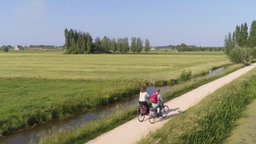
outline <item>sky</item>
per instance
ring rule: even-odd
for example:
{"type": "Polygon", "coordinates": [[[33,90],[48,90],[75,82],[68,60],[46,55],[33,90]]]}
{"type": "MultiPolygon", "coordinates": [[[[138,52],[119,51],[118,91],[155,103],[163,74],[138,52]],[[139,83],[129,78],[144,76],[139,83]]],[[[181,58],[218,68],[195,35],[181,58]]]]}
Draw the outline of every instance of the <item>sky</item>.
{"type": "Polygon", "coordinates": [[[109,38],[138,37],[145,39],[149,39],[152,46],[177,45],[183,43],[188,45],[207,46],[223,46],[225,37],[229,32],[233,32],[236,26],[246,22],[249,28],[253,20],[256,20],[256,0],[0,0],[0,46],[5,45],[21,45],[25,46],[34,45],[52,45],[59,46],[64,45],[65,40],[64,33],[65,28],[79,30],[83,32],[89,32],[93,38],[108,36],[109,38]]]}

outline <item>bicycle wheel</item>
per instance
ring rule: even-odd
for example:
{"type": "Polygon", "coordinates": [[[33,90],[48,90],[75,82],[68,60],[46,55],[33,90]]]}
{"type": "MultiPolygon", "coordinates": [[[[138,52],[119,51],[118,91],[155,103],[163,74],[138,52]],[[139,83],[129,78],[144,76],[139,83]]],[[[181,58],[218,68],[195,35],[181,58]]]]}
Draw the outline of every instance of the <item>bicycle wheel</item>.
{"type": "Polygon", "coordinates": [[[145,115],[140,113],[140,111],[138,111],[137,114],[137,118],[139,122],[142,122],[144,120],[145,116],[145,115]]]}
{"type": "Polygon", "coordinates": [[[169,107],[166,105],[165,104],[163,109],[165,112],[169,112],[169,107]]]}
{"type": "Polygon", "coordinates": [[[162,117],[168,116],[167,115],[169,111],[169,107],[166,105],[164,105],[162,112],[162,117]]]}
{"type": "Polygon", "coordinates": [[[156,120],[156,117],[152,115],[150,115],[149,118],[149,123],[154,124],[156,120]]]}

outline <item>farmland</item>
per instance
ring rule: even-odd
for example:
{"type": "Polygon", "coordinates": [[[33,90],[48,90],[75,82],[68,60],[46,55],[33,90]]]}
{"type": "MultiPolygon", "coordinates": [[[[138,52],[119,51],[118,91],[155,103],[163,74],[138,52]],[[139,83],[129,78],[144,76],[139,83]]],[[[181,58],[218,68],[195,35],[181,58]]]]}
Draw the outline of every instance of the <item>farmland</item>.
{"type": "Polygon", "coordinates": [[[182,70],[191,70],[193,74],[199,74],[217,66],[228,64],[230,60],[222,53],[186,53],[182,54],[178,53],[162,54],[143,54],[135,55],[131,54],[125,55],[107,55],[103,54],[95,55],[65,55],[58,53],[52,52],[50,53],[0,53],[0,59],[1,63],[0,72],[0,99],[0,123],[1,125],[0,129],[1,135],[7,135],[19,129],[45,122],[50,120],[63,118],[76,113],[87,111],[100,105],[104,105],[118,100],[125,96],[134,94],[138,92],[139,87],[145,80],[150,81],[174,79],[178,78],[182,70]]]}
{"type": "Polygon", "coordinates": [[[103,54],[95,55],[65,55],[57,53],[8,53],[10,54],[0,53],[1,68],[0,69],[0,77],[6,78],[7,77],[18,77],[50,79],[75,79],[98,80],[128,79],[138,80],[139,79],[164,79],[177,78],[182,70],[189,69],[195,74],[210,69],[214,66],[217,66],[229,63],[228,58],[222,53],[219,52],[215,53],[184,53],[183,55],[179,53],[163,54],[119,55],[107,55],[103,54]]]}

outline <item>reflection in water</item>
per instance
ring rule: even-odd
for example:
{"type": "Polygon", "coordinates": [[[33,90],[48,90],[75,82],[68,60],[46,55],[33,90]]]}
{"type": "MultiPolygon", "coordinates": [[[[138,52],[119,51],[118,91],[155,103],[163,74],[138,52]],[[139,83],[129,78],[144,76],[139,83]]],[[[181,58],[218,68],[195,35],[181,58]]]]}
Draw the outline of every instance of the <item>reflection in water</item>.
{"type": "Polygon", "coordinates": [[[215,75],[220,72],[222,72],[224,69],[224,67],[222,67],[212,70],[209,71],[209,75],[215,75]]]}
{"type": "MultiPolygon", "coordinates": [[[[82,114],[63,120],[52,121],[45,124],[42,124],[33,128],[21,131],[5,137],[0,139],[0,143],[3,144],[26,144],[32,141],[34,142],[38,142],[41,136],[42,137],[48,135],[50,135],[55,132],[59,131],[61,129],[72,129],[77,127],[90,121],[98,119],[110,114],[118,110],[126,109],[126,108],[137,105],[138,103],[138,96],[134,96],[128,99],[117,103],[104,106],[97,110],[95,110],[82,114]]],[[[147,92],[151,95],[155,92],[155,88],[153,87],[147,87],[147,92]]],[[[164,88],[160,88],[162,93],[163,92],[164,92],[171,88],[169,87],[162,87],[164,88]]]]}

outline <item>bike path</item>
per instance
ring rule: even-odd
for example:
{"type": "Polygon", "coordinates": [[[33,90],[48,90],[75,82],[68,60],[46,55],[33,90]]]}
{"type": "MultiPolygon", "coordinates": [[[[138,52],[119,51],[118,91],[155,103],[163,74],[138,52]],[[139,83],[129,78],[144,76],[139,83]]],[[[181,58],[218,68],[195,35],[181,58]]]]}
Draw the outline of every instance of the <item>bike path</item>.
{"type": "Polygon", "coordinates": [[[160,128],[162,128],[164,124],[177,115],[181,112],[185,111],[191,107],[197,104],[204,98],[218,89],[251,70],[255,67],[256,67],[256,64],[252,64],[225,76],[216,80],[201,86],[176,98],[165,103],[165,104],[169,106],[170,110],[169,114],[164,118],[158,118],[154,124],[150,124],[147,115],[143,122],[140,122],[135,118],[115,128],[110,131],[103,134],[88,142],[87,144],[109,144],[107,143],[116,144],[133,144],[137,142],[148,134],[155,131],[160,128]]]}

